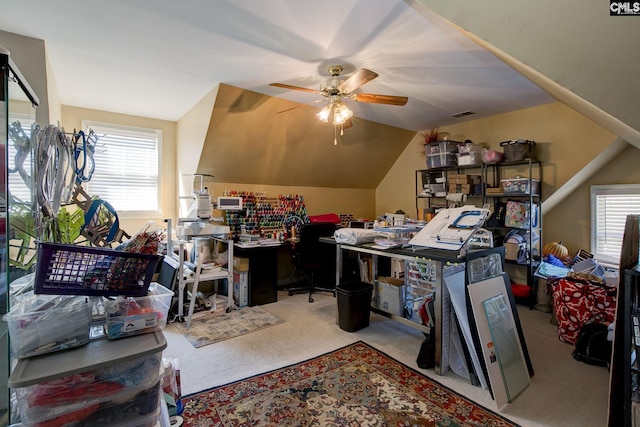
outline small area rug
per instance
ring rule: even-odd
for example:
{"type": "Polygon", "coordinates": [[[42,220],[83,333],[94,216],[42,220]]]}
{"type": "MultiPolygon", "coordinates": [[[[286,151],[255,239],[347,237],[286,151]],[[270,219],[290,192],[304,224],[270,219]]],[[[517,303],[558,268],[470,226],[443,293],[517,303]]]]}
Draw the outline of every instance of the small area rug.
{"type": "Polygon", "coordinates": [[[404,427],[421,426],[482,426],[503,427],[516,425],[497,414],[471,401],[361,341],[306,361],[184,397],[183,427],[226,426],[344,426],[349,427],[372,426],[404,427]]]}
{"type": "Polygon", "coordinates": [[[182,332],[192,345],[197,348],[242,335],[282,323],[284,320],[270,313],[259,306],[246,307],[226,313],[218,314],[214,314],[191,320],[191,325],[188,329],[185,324],[176,324],[177,329],[182,332]]]}

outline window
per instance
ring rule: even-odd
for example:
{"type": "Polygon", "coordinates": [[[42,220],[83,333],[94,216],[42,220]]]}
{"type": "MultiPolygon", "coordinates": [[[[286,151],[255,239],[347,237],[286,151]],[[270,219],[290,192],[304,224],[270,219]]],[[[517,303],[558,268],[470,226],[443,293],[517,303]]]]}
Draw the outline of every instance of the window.
{"type": "Polygon", "coordinates": [[[136,128],[84,121],[83,128],[93,130],[97,136],[98,140],[94,155],[95,169],[90,181],[82,186],[92,196],[98,196],[112,205],[120,216],[131,216],[158,214],[159,210],[159,154],[161,142],[161,131],[157,130],[136,128]]]}
{"type": "Polygon", "coordinates": [[[628,214],[640,214],[640,184],[630,184],[628,185],[597,185],[591,187],[591,249],[595,257],[603,262],[619,263],[626,219],[628,214]]]}
{"type": "Polygon", "coordinates": [[[18,139],[23,138],[31,139],[31,128],[34,123],[34,118],[31,116],[12,113],[9,125],[9,136],[7,148],[8,163],[7,164],[8,172],[8,190],[12,199],[11,204],[24,203],[28,206],[32,204],[30,180],[32,176],[32,157],[30,153],[24,151],[18,152],[17,145],[21,145],[13,135],[19,135],[18,139]]]}

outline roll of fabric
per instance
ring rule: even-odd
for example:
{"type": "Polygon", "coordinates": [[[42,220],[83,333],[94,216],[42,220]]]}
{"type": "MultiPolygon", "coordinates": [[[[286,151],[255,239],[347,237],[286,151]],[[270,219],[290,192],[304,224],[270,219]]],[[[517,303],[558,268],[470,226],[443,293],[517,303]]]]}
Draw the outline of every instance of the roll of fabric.
{"type": "Polygon", "coordinates": [[[185,267],[183,270],[183,275],[185,280],[195,279],[195,273],[194,271],[190,269],[185,267]]]}
{"type": "Polygon", "coordinates": [[[334,231],[334,237],[337,243],[346,244],[352,244],[352,245],[372,242],[381,234],[376,231],[368,229],[352,228],[342,228],[334,231]]]}

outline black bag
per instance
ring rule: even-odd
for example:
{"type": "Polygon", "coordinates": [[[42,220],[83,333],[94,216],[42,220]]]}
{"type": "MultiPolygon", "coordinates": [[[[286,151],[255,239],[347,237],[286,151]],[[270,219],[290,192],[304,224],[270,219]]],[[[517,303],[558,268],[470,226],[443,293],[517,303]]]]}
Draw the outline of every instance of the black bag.
{"type": "Polygon", "coordinates": [[[435,367],[435,342],[434,335],[435,331],[434,328],[430,328],[430,334],[425,334],[425,338],[422,343],[417,357],[416,362],[419,368],[424,369],[430,369],[435,367]]]}
{"type": "Polygon", "coordinates": [[[593,322],[584,325],[581,330],[576,342],[575,348],[572,354],[575,359],[589,364],[608,367],[610,363],[612,351],[612,342],[607,340],[608,330],[607,325],[593,322]]]}
{"type": "Polygon", "coordinates": [[[489,227],[505,227],[506,206],[505,202],[496,201],[494,205],[494,209],[492,215],[487,219],[486,226],[489,227]]]}

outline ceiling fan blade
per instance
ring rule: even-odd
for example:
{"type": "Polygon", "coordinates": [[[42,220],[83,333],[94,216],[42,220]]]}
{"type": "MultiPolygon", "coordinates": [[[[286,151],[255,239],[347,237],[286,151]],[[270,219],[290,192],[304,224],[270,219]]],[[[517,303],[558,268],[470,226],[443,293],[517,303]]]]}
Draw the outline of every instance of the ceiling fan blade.
{"type": "Polygon", "coordinates": [[[296,86],[279,83],[271,83],[270,86],[280,87],[281,88],[294,90],[307,92],[315,94],[319,94],[319,92],[313,89],[296,86]]]}
{"type": "Polygon", "coordinates": [[[313,104],[315,104],[321,102],[326,102],[326,100],[324,99],[319,99],[305,104],[299,105],[289,108],[279,111],[275,114],[279,114],[283,113],[296,109],[310,106],[313,104]]]}
{"type": "Polygon", "coordinates": [[[353,126],[353,121],[352,123],[351,119],[347,119],[342,125],[342,129],[347,129],[353,126]]]}
{"type": "Polygon", "coordinates": [[[353,99],[358,102],[363,102],[383,104],[403,106],[407,103],[409,97],[397,96],[386,95],[372,94],[358,94],[353,97],[353,99]]]}
{"type": "Polygon", "coordinates": [[[346,93],[350,93],[357,89],[361,86],[374,79],[379,75],[374,72],[367,69],[362,68],[358,70],[351,76],[339,86],[340,91],[346,93]]]}
{"type": "Polygon", "coordinates": [[[298,105],[300,106],[296,106],[289,108],[276,112],[276,114],[280,114],[283,113],[296,109],[303,107],[303,105],[298,105]]]}

